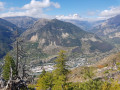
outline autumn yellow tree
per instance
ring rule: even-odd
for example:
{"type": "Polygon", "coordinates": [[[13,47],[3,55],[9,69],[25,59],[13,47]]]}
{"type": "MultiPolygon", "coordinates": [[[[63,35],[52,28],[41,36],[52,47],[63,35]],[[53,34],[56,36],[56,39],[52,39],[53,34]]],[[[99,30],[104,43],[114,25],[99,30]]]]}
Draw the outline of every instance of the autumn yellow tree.
{"type": "Polygon", "coordinates": [[[48,72],[44,72],[43,70],[44,74],[42,73],[39,78],[36,85],[36,90],[44,90],[51,89],[53,84],[52,85],[53,80],[53,76],[52,73],[48,72]]]}

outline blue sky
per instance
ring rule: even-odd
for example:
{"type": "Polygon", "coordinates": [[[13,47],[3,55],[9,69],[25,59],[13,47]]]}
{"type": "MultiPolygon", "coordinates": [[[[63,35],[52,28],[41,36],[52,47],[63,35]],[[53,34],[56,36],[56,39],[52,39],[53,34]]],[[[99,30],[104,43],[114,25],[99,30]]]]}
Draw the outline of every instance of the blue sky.
{"type": "Polygon", "coordinates": [[[59,19],[71,19],[88,20],[94,20],[105,19],[109,18],[118,14],[120,14],[120,0],[0,0],[0,17],[18,16],[29,16],[43,18],[55,18],[55,17],[59,19]]]}

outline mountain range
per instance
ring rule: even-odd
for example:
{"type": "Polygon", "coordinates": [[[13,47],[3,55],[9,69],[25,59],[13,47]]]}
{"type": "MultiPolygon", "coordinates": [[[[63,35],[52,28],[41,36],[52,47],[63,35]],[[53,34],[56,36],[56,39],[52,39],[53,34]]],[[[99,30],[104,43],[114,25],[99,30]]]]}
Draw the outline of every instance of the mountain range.
{"type": "Polygon", "coordinates": [[[91,31],[92,28],[97,26],[104,22],[106,20],[94,21],[85,21],[75,20],[69,19],[65,19],[61,21],[69,22],[77,26],[86,31],[91,31]]]}
{"type": "Polygon", "coordinates": [[[95,34],[101,38],[109,42],[116,44],[120,44],[120,29],[119,31],[120,27],[120,22],[119,18],[120,20],[120,15],[116,15],[118,16],[115,16],[106,20],[94,21],[95,22],[86,21],[72,20],[63,20],[69,22],[70,22],[83,29],[83,30],[91,32],[95,34]]]}
{"type": "Polygon", "coordinates": [[[89,33],[74,25],[70,23],[64,22],[56,19],[50,20],[43,19],[42,24],[41,24],[41,20],[37,21],[38,22],[34,24],[32,28],[28,29],[27,31],[22,34],[22,37],[23,35],[24,39],[26,39],[31,42],[37,42],[39,47],[42,47],[44,51],[44,48],[48,47],[48,49],[50,48],[52,50],[50,47],[57,48],[62,46],[63,47],[75,47],[77,46],[82,47],[82,44],[85,43],[90,45],[89,47],[91,50],[95,50],[106,51],[111,49],[107,46],[107,43],[103,41],[98,37],[95,35],[91,33],[89,33]],[[101,46],[102,45],[106,47],[107,48],[102,47],[101,46]],[[97,46],[95,45],[100,45],[100,48],[99,46],[97,46]],[[41,25],[43,24],[44,22],[44,25],[41,25]],[[94,49],[93,48],[94,46],[94,49]]]}
{"type": "MultiPolygon", "coordinates": [[[[118,16],[113,17],[109,19],[108,19],[99,25],[93,28],[93,32],[98,35],[100,36],[104,36],[108,35],[108,36],[113,33],[118,32],[120,28],[120,22],[119,18],[120,20],[120,15],[116,15],[118,16]]],[[[117,37],[117,36],[116,35],[116,37],[117,37]]]]}
{"type": "Polygon", "coordinates": [[[8,17],[2,18],[14,24],[18,27],[24,29],[22,30],[27,30],[29,28],[34,24],[34,22],[38,20],[38,18],[36,18],[25,16],[18,16],[14,17],[8,17]]]}
{"type": "Polygon", "coordinates": [[[109,19],[108,19],[99,25],[95,27],[94,26],[91,30],[91,32],[93,32],[100,37],[106,38],[105,39],[110,41],[111,42],[115,43],[116,44],[120,44],[120,15],[116,15],[118,16],[113,17],[109,19]]]}
{"type": "MultiPolygon", "coordinates": [[[[3,41],[5,41],[9,43],[9,44],[5,43],[8,45],[11,46],[7,49],[9,50],[3,50],[6,52],[3,54],[1,54],[1,57],[12,48],[12,44],[15,40],[14,31],[18,30],[19,31],[21,32],[20,38],[22,38],[25,42],[24,46],[28,49],[25,51],[29,53],[29,56],[36,58],[40,57],[40,58],[45,55],[45,57],[47,56],[56,55],[58,51],[62,49],[68,51],[70,55],[70,53],[76,53],[89,54],[97,52],[104,53],[104,52],[108,52],[114,48],[114,46],[99,37],[110,37],[110,35],[117,35],[113,33],[115,33],[119,31],[119,20],[116,18],[119,18],[119,14],[118,16],[116,16],[107,20],[98,21],[94,22],[81,21],[75,20],[65,20],[49,19],[41,19],[24,16],[14,17],[8,17],[1,19],[0,20],[1,21],[6,21],[6,23],[1,23],[4,24],[0,26],[0,28],[4,27],[6,29],[2,30],[4,29],[0,29],[0,31],[8,32],[8,30],[10,34],[9,35],[5,35],[1,33],[2,34],[1,37],[1,43],[4,43],[3,41]],[[6,40],[4,40],[2,39],[3,38],[10,38],[6,40]],[[111,27],[112,28],[113,32],[110,32],[111,27]],[[109,32],[109,33],[107,34],[106,34],[103,32],[109,32]],[[100,31],[101,29],[101,33],[100,31]],[[34,55],[33,53],[34,51],[34,55]]],[[[4,45],[0,47],[3,48],[4,45]]],[[[118,36],[117,38],[119,38],[119,34],[118,36]]],[[[116,40],[116,37],[114,37],[115,38],[116,40]]]]}
{"type": "Polygon", "coordinates": [[[39,20],[35,22],[33,26],[25,31],[21,36],[24,40],[27,50],[25,50],[28,54],[29,52],[29,57],[36,59],[40,59],[41,57],[39,56],[41,56],[40,52],[46,56],[50,57],[57,54],[61,49],[69,52],[69,54],[74,53],[85,54],[89,54],[97,52],[101,52],[102,53],[107,52],[113,49],[113,46],[105,41],[104,41],[101,39],[96,35],[92,33],[87,32],[73,24],[55,19],[50,20],[48,19],[39,19],[39,20]]]}

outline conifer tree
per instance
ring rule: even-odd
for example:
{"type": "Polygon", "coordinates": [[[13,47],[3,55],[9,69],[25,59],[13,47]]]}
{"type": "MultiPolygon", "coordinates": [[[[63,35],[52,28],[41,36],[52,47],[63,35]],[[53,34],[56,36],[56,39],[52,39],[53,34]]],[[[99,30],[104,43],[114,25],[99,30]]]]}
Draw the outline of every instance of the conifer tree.
{"type": "Polygon", "coordinates": [[[10,57],[8,53],[5,57],[5,61],[3,62],[5,62],[3,68],[3,78],[7,81],[8,81],[11,73],[11,68],[12,70],[12,76],[14,77],[16,74],[16,70],[15,63],[12,57],[11,56],[10,57]]]}
{"type": "Polygon", "coordinates": [[[85,67],[83,70],[84,76],[83,74],[84,79],[92,79],[92,78],[94,75],[92,67],[85,67]]]}
{"type": "Polygon", "coordinates": [[[66,64],[67,58],[65,54],[66,52],[63,50],[62,49],[59,53],[59,55],[55,61],[56,63],[55,67],[55,71],[54,71],[56,75],[67,75],[68,73],[67,65],[66,64]]]}
{"type": "Polygon", "coordinates": [[[54,83],[53,90],[56,90],[56,88],[59,90],[64,90],[67,79],[68,70],[67,67],[66,63],[67,59],[65,58],[67,58],[65,53],[67,53],[65,51],[61,50],[59,53],[59,55],[55,61],[56,63],[54,73],[53,71],[54,77],[54,83]]]}
{"type": "Polygon", "coordinates": [[[51,89],[53,84],[52,85],[53,80],[53,76],[52,73],[48,72],[47,72],[44,70],[40,76],[37,82],[36,88],[37,86],[36,90],[44,90],[51,89]]]}
{"type": "Polygon", "coordinates": [[[41,73],[40,77],[43,77],[46,73],[45,69],[43,67],[42,75],[41,73]]]}

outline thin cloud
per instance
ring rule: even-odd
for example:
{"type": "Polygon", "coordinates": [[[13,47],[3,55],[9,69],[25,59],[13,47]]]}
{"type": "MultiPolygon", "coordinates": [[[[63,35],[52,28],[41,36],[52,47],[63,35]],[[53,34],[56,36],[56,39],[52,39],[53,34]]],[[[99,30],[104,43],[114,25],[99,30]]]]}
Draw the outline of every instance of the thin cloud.
{"type": "Polygon", "coordinates": [[[4,9],[4,3],[2,2],[0,2],[0,11],[3,11],[4,9]]]}
{"type": "Polygon", "coordinates": [[[86,15],[83,15],[86,17],[81,17],[81,16],[77,14],[67,15],[68,16],[63,15],[51,16],[44,13],[44,11],[48,12],[47,11],[52,9],[53,8],[60,8],[60,4],[56,2],[53,2],[49,0],[31,0],[30,3],[26,4],[21,7],[11,7],[8,9],[5,8],[4,6],[5,6],[3,2],[0,2],[0,11],[1,11],[5,10],[3,11],[5,12],[6,9],[6,13],[3,13],[0,14],[0,17],[4,17],[19,16],[28,16],[40,18],[49,18],[64,19],[70,19],[74,20],[87,21],[91,21],[104,20],[117,15],[120,14],[120,6],[118,7],[112,7],[108,9],[101,11],[97,10],[99,11],[91,11],[86,13],[86,15]]]}
{"type": "Polygon", "coordinates": [[[92,11],[88,11],[90,12],[87,12],[87,15],[92,16],[96,15],[96,12],[92,11]]]}
{"type": "Polygon", "coordinates": [[[52,5],[56,8],[60,8],[60,4],[52,2],[51,1],[51,5],[52,5]]]}
{"type": "Polygon", "coordinates": [[[15,7],[10,8],[9,11],[9,12],[1,14],[0,17],[4,17],[19,16],[28,16],[40,18],[48,18],[49,16],[45,14],[44,14],[43,10],[44,8],[48,8],[52,6],[52,7],[56,8],[60,8],[60,5],[56,2],[52,2],[49,0],[35,1],[37,0],[31,0],[31,2],[27,4],[20,8],[16,8],[18,9],[16,11],[15,7]]]}
{"type": "Polygon", "coordinates": [[[45,17],[49,17],[47,15],[42,12],[42,9],[36,10],[38,9],[34,9],[30,10],[27,10],[23,12],[24,11],[14,12],[10,12],[4,13],[0,15],[1,17],[5,17],[18,16],[25,16],[38,17],[42,17],[40,18],[45,17]],[[38,15],[38,13],[39,13],[39,14],[38,15]]]}
{"type": "Polygon", "coordinates": [[[81,17],[77,14],[69,15],[68,16],[62,15],[57,15],[56,18],[59,19],[65,19],[63,20],[67,19],[71,20],[69,19],[74,20],[87,21],[92,21],[105,20],[120,14],[120,6],[118,7],[112,7],[109,9],[104,10],[102,11],[98,11],[98,10],[95,12],[91,11],[93,12],[88,12],[86,15],[86,17],[81,17]],[[88,17],[87,18],[87,16],[88,16],[88,17]],[[91,17],[90,18],[90,16],[91,16],[91,17]],[[93,17],[92,18],[92,16],[93,16],[93,17]]]}
{"type": "Polygon", "coordinates": [[[102,11],[99,16],[105,18],[109,18],[117,15],[120,14],[120,6],[118,7],[111,7],[110,9],[102,11]]]}
{"type": "Polygon", "coordinates": [[[52,6],[54,6],[56,8],[60,8],[60,5],[58,3],[50,2],[50,0],[45,0],[41,1],[31,0],[31,2],[30,3],[23,6],[23,9],[27,9],[40,8],[46,8],[52,6]]]}
{"type": "Polygon", "coordinates": [[[67,15],[69,16],[62,15],[58,15],[57,14],[56,19],[70,19],[79,20],[83,19],[77,14],[72,14],[74,15],[67,15]]]}
{"type": "Polygon", "coordinates": [[[79,16],[81,15],[75,14],[71,15],[67,15],[69,16],[62,15],[58,15],[57,14],[56,19],[63,20],[73,20],[86,21],[92,22],[95,21],[102,20],[104,19],[100,17],[94,18],[82,17],[79,16]]]}

